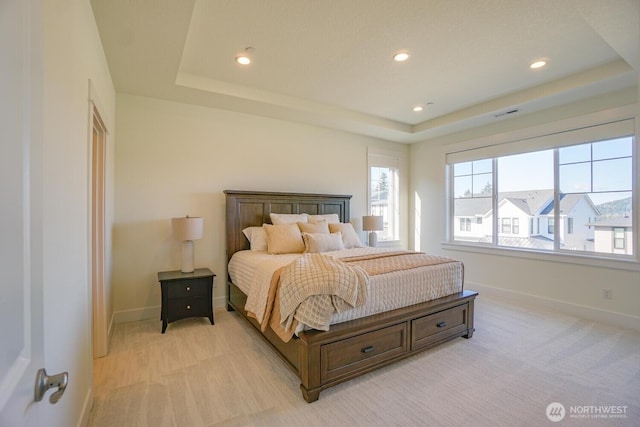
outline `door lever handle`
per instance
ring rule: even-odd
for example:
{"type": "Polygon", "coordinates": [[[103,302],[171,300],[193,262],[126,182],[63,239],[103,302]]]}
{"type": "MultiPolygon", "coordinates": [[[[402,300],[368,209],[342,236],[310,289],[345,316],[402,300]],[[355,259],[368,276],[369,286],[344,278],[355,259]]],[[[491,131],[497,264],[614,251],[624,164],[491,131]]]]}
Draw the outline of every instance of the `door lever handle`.
{"type": "Polygon", "coordinates": [[[68,373],[66,372],[50,376],[47,375],[46,370],[42,368],[38,370],[36,377],[34,395],[34,400],[37,402],[41,401],[48,389],[55,387],[59,389],[50,395],[49,400],[51,404],[57,403],[63,395],[68,383],[68,373]]]}

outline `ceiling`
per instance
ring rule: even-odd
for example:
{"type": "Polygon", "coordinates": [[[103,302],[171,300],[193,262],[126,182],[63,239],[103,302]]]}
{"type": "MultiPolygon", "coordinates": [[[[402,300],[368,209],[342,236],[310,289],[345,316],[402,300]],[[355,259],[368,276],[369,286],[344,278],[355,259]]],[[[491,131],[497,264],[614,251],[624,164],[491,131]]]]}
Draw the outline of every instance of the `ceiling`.
{"type": "Polygon", "coordinates": [[[117,91],[317,125],[395,141],[409,143],[533,112],[618,89],[632,88],[637,84],[640,67],[640,0],[190,0],[91,0],[110,70],[117,91]],[[249,48],[253,63],[245,67],[235,62],[235,57],[249,48]],[[527,65],[538,58],[548,59],[548,66],[534,71],[527,65]],[[393,53],[404,50],[410,53],[410,59],[401,63],[392,60],[393,53]],[[411,111],[415,105],[425,106],[422,112],[411,111]]]}

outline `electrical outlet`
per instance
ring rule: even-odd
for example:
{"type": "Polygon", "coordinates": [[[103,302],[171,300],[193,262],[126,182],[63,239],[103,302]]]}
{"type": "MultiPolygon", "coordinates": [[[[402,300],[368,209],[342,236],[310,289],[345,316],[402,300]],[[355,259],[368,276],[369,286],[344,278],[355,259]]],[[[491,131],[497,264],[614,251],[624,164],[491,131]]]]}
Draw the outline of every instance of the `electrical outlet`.
{"type": "Polygon", "coordinates": [[[604,299],[611,299],[613,298],[612,293],[612,289],[603,289],[602,291],[602,295],[604,299]]]}

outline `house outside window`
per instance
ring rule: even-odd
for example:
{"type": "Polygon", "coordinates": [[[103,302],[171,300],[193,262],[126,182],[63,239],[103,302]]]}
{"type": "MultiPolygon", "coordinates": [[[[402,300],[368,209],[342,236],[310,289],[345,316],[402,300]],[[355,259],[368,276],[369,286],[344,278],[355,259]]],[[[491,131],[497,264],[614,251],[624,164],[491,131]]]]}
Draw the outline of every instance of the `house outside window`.
{"type": "Polygon", "coordinates": [[[634,120],[628,119],[615,122],[480,148],[466,149],[446,155],[450,185],[450,224],[457,224],[457,217],[473,215],[483,218],[483,227],[474,227],[473,237],[461,235],[452,228],[449,237],[453,242],[468,242],[499,247],[538,250],[561,253],[567,251],[589,254],[634,255],[634,234],[635,214],[633,204],[635,156],[634,120]],[[486,158],[487,153],[493,153],[494,157],[486,158]],[[529,226],[521,230],[520,223],[529,226]],[[499,234],[495,236],[494,229],[499,229],[499,234]],[[473,160],[474,155],[482,160],[473,160]]]}
{"type": "Polygon", "coordinates": [[[456,218],[469,217],[474,217],[478,219],[474,227],[469,230],[460,228],[453,231],[456,239],[475,242],[480,242],[493,234],[493,221],[484,221],[485,216],[491,207],[491,194],[493,183],[493,161],[489,159],[456,164],[453,168],[453,184],[454,190],[453,204],[456,218]]]}

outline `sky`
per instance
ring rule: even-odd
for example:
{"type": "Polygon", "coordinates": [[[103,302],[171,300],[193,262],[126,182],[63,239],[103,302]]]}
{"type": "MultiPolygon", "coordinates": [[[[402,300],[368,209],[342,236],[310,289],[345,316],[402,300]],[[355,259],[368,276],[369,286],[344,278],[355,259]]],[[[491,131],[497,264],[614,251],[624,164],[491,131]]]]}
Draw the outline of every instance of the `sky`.
{"type": "MultiPolygon", "coordinates": [[[[559,148],[559,167],[560,191],[566,193],[589,193],[594,203],[599,204],[609,201],[623,199],[631,196],[632,174],[632,137],[628,137],[606,141],[559,148]]],[[[553,148],[537,152],[498,157],[498,191],[542,190],[554,188],[553,148]]],[[[486,184],[491,182],[491,159],[455,164],[455,197],[461,197],[473,181],[473,193],[479,193],[486,184]],[[465,175],[473,171],[473,176],[465,175]]]]}

